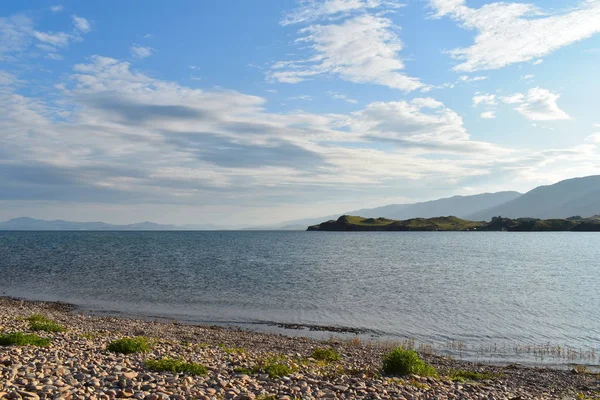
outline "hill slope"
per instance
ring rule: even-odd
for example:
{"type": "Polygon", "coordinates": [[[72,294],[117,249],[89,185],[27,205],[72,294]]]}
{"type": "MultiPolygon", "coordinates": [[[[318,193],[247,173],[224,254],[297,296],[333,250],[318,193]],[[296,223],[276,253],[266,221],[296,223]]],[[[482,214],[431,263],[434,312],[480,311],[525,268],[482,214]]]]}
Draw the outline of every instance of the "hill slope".
{"type": "Polygon", "coordinates": [[[336,220],[332,220],[308,227],[307,231],[496,231],[529,232],[565,231],[582,232],[600,232],[600,215],[589,218],[547,219],[521,218],[515,219],[495,217],[489,222],[464,220],[453,216],[429,218],[416,218],[405,220],[394,220],[383,218],[367,218],[355,216],[343,215],[336,220]]]}
{"type": "Polygon", "coordinates": [[[486,224],[483,222],[476,222],[464,220],[453,216],[430,218],[417,218],[405,220],[395,220],[384,218],[367,218],[355,216],[344,215],[335,220],[331,220],[314,226],[310,226],[307,230],[312,231],[460,231],[475,230],[486,224]]]}
{"type": "Polygon", "coordinates": [[[405,204],[391,205],[370,209],[355,210],[346,214],[358,215],[375,218],[382,217],[399,220],[414,218],[432,218],[441,215],[453,215],[462,218],[475,212],[494,207],[515,199],[522,195],[521,193],[510,191],[505,192],[489,193],[467,196],[456,196],[412,204],[405,204]]]}
{"type": "MultiPolygon", "coordinates": [[[[430,218],[442,215],[455,215],[462,218],[471,213],[496,206],[519,197],[521,193],[510,191],[505,192],[489,193],[467,196],[456,196],[429,201],[410,204],[393,204],[375,208],[363,209],[345,212],[344,214],[351,215],[359,215],[369,218],[376,218],[381,217],[398,220],[414,218],[430,218]]],[[[250,228],[256,230],[304,230],[306,226],[318,224],[325,220],[337,219],[339,214],[312,218],[308,218],[283,222],[275,224],[250,228]]]]}
{"type": "Polygon", "coordinates": [[[581,178],[576,178],[562,181],[552,185],[538,187],[517,198],[500,205],[481,211],[472,213],[464,217],[473,220],[489,220],[495,216],[514,218],[528,217],[535,218],[566,218],[579,215],[585,217],[600,214],[600,175],[581,178]]]}

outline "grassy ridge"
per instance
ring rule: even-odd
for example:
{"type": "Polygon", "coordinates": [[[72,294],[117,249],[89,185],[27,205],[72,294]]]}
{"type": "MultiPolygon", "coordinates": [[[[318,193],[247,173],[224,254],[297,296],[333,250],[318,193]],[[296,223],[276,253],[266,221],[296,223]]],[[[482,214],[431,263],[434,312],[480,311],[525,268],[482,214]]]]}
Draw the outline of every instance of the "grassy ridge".
{"type": "Polygon", "coordinates": [[[344,215],[336,220],[331,220],[308,228],[309,231],[600,231],[600,217],[583,218],[578,216],[565,219],[551,219],[545,220],[529,218],[512,219],[499,217],[495,217],[489,222],[466,220],[453,216],[430,218],[416,218],[405,220],[395,220],[384,218],[365,218],[357,216],[344,215]]]}

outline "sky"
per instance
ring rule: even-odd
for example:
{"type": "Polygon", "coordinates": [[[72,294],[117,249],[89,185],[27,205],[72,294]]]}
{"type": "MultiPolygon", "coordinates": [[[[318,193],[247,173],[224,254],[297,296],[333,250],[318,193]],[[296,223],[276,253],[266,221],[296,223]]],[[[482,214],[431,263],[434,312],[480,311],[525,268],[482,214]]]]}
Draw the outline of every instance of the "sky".
{"type": "Polygon", "coordinates": [[[26,1],[8,0],[0,4],[0,221],[18,217],[123,223],[150,221],[179,224],[253,225],[340,213],[354,209],[505,190],[523,191],[573,177],[600,174],[600,0],[541,0],[525,2],[469,0],[237,0],[26,1]]]}

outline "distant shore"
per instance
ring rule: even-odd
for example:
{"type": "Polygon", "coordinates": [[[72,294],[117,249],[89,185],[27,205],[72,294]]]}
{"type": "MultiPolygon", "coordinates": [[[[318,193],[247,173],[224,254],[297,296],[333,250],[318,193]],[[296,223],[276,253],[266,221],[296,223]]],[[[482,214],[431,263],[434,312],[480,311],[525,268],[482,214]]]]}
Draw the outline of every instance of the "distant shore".
{"type": "Polygon", "coordinates": [[[498,217],[492,218],[490,222],[465,220],[454,216],[446,216],[431,218],[415,218],[404,220],[396,220],[385,218],[366,218],[358,216],[342,215],[336,220],[332,220],[308,227],[306,231],[361,231],[370,232],[377,231],[381,232],[402,231],[461,231],[482,232],[496,231],[519,232],[548,232],[552,231],[585,232],[600,232],[600,216],[584,218],[578,216],[565,219],[506,218],[498,217]]]}
{"type": "Polygon", "coordinates": [[[32,333],[26,318],[39,314],[51,319],[67,329],[63,332],[35,332],[52,341],[48,347],[0,347],[0,398],[60,398],[67,399],[84,398],[109,399],[121,397],[152,400],[197,398],[204,399],[230,398],[235,399],[352,398],[379,399],[459,399],[491,398],[500,399],[557,399],[596,395],[600,390],[599,376],[583,371],[560,370],[514,366],[495,366],[455,360],[430,354],[421,354],[424,360],[437,368],[438,378],[385,376],[381,370],[383,355],[390,350],[390,344],[363,343],[359,340],[330,339],[326,341],[218,327],[188,325],[175,322],[162,322],[123,318],[93,316],[65,303],[27,301],[0,297],[0,334],[15,332],[32,333]],[[150,371],[144,361],[168,357],[201,364],[207,368],[206,374],[197,376],[150,371]],[[105,347],[116,338],[144,336],[154,344],[150,352],[125,355],[108,352],[105,347]],[[255,368],[266,360],[277,360],[290,368],[285,374],[276,377],[255,368]],[[315,349],[331,349],[342,357],[339,361],[328,363],[312,359],[315,349]],[[453,371],[461,371],[482,379],[449,379],[453,371]]]}

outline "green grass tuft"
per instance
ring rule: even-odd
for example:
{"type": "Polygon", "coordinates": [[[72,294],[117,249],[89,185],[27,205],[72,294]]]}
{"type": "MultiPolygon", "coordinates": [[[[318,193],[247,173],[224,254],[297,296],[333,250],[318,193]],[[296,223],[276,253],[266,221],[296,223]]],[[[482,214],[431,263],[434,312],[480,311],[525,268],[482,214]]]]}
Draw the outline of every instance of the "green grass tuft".
{"type": "Polygon", "coordinates": [[[58,323],[42,315],[38,314],[34,314],[27,318],[27,321],[29,321],[29,328],[34,331],[59,332],[65,331],[64,327],[58,323]]]}
{"type": "Polygon", "coordinates": [[[42,338],[35,334],[13,333],[8,334],[0,335],[0,346],[5,346],[16,345],[21,346],[30,345],[34,346],[45,347],[50,344],[50,339],[42,338]]]}
{"type": "Polygon", "coordinates": [[[395,375],[402,376],[412,374],[423,376],[434,376],[437,374],[435,368],[425,363],[414,350],[409,350],[399,347],[384,356],[383,363],[383,372],[389,375],[395,375]]]}
{"type": "Polygon", "coordinates": [[[317,360],[328,362],[335,362],[341,360],[341,356],[335,349],[329,348],[316,348],[311,355],[311,357],[317,360]]]}
{"type": "Polygon", "coordinates": [[[140,352],[147,352],[151,350],[151,346],[147,338],[143,337],[135,337],[133,338],[126,338],[120,339],[113,341],[107,346],[107,350],[118,353],[127,354],[135,353],[140,352]]]}
{"type": "Polygon", "coordinates": [[[145,367],[152,371],[160,372],[185,373],[191,375],[206,375],[208,371],[206,367],[200,364],[196,363],[189,363],[182,360],[178,360],[169,358],[163,358],[159,360],[149,360],[145,362],[145,367]]]}
{"type": "Polygon", "coordinates": [[[292,368],[285,364],[277,362],[274,362],[269,364],[262,368],[265,373],[269,375],[270,378],[281,377],[291,375],[294,371],[292,368]]]}

